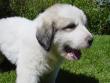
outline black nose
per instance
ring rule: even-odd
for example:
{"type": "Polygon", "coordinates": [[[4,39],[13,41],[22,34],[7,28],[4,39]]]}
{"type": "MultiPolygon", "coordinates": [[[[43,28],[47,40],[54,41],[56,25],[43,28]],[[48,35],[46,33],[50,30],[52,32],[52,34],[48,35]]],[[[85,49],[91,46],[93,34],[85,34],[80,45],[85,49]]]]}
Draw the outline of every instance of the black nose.
{"type": "Polygon", "coordinates": [[[88,41],[89,47],[92,45],[93,39],[94,38],[90,38],[88,41]]]}

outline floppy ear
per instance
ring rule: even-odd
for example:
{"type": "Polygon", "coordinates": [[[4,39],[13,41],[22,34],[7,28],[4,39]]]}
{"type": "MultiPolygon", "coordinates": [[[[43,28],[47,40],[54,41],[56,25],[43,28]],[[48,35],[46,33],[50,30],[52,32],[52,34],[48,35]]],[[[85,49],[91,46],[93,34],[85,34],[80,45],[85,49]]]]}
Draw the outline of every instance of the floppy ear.
{"type": "Polygon", "coordinates": [[[54,23],[49,23],[51,24],[47,23],[44,22],[42,27],[37,30],[37,34],[36,35],[38,41],[43,48],[47,51],[49,51],[51,47],[54,37],[56,31],[54,25],[54,23]]]}

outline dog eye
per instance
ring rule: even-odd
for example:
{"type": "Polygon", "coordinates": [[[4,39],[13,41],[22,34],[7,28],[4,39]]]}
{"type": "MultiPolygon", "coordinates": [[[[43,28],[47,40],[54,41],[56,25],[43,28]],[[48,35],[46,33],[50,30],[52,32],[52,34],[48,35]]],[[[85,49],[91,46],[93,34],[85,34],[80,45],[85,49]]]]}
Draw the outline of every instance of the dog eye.
{"type": "Polygon", "coordinates": [[[71,24],[67,25],[67,26],[62,29],[64,30],[69,29],[73,29],[77,26],[74,24],[71,24]]]}

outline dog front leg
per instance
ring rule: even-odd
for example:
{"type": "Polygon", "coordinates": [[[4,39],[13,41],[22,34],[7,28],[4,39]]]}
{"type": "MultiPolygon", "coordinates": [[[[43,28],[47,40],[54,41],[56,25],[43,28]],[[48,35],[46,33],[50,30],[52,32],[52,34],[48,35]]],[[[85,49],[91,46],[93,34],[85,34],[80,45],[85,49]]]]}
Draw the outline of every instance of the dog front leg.
{"type": "Polygon", "coordinates": [[[30,68],[30,64],[17,64],[17,69],[16,70],[17,74],[16,83],[38,83],[39,81],[39,77],[35,69],[33,67],[32,69],[32,64],[30,68]]]}

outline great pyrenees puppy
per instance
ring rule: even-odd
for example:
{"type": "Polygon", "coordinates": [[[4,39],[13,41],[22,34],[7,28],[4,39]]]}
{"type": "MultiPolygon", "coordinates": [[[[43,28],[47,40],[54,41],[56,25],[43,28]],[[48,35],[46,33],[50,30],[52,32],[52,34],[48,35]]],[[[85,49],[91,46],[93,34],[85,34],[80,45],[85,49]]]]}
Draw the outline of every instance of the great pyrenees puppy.
{"type": "Polygon", "coordinates": [[[43,80],[44,82],[45,83],[55,83],[55,79],[59,70],[61,64],[65,58],[69,60],[78,60],[80,57],[81,53],[80,49],[90,47],[92,43],[93,39],[92,35],[91,34],[87,29],[86,27],[87,21],[86,17],[83,11],[76,7],[68,4],[55,4],[42,13],[38,15],[37,19],[31,20],[21,17],[16,17],[4,18],[0,20],[0,49],[2,53],[11,63],[16,65],[16,75],[17,73],[16,83],[38,83],[43,80]]]}

